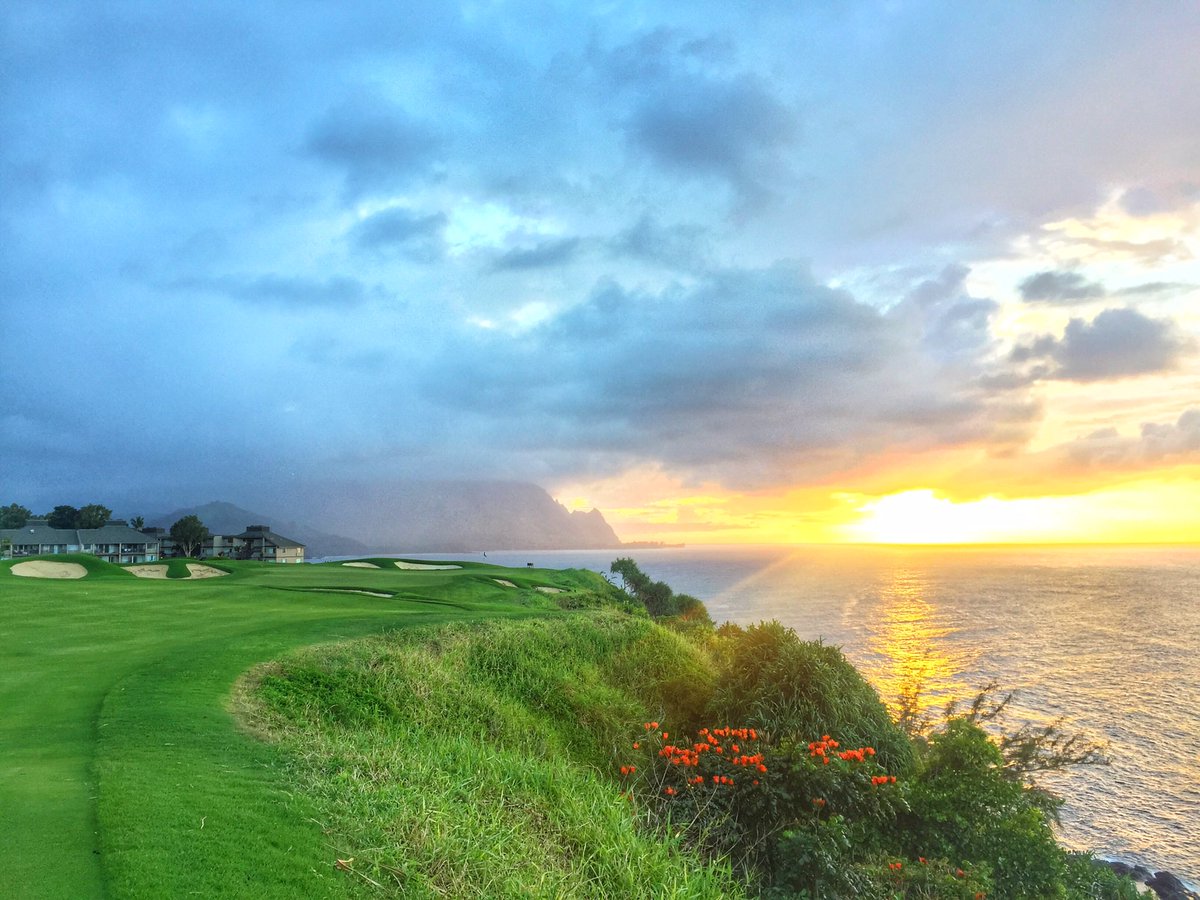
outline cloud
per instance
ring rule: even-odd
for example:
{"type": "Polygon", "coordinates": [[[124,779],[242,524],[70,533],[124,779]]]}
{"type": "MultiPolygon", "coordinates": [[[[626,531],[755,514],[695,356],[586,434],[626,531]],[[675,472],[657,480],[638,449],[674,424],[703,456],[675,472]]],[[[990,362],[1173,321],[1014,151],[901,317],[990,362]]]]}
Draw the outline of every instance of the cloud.
{"type": "Polygon", "coordinates": [[[516,248],[506,251],[493,260],[490,267],[492,271],[522,271],[555,267],[565,265],[571,262],[579,255],[583,242],[579,237],[565,237],[545,240],[531,246],[516,248]]]}
{"type": "Polygon", "coordinates": [[[1054,449],[1073,467],[1105,470],[1139,468],[1187,460],[1195,461],[1200,458],[1200,409],[1194,408],[1184,411],[1174,423],[1143,423],[1138,437],[1124,437],[1114,428],[1101,429],[1054,449]]]}
{"type": "Polygon", "coordinates": [[[1015,363],[1035,363],[1034,377],[1083,382],[1087,382],[1167,372],[1177,366],[1190,343],[1169,320],[1153,319],[1131,308],[1119,307],[1104,310],[1089,322],[1079,318],[1071,318],[1061,338],[1046,335],[1014,348],[1010,357],[1015,363]]]}
{"type": "Polygon", "coordinates": [[[635,145],[666,169],[692,176],[716,176],[728,182],[747,200],[758,200],[771,193],[771,176],[777,176],[781,165],[780,152],[797,138],[799,116],[770,93],[756,77],[744,76],[735,79],[681,78],[663,84],[657,92],[645,98],[631,119],[627,129],[635,145]]]}
{"type": "Polygon", "coordinates": [[[947,363],[959,359],[978,363],[989,355],[994,342],[990,327],[992,315],[1000,308],[994,300],[970,296],[966,284],[970,270],[961,264],[952,264],[944,267],[936,276],[918,281],[889,313],[890,318],[905,321],[913,332],[920,335],[921,345],[930,356],[947,363]]]}
{"type": "Polygon", "coordinates": [[[1078,272],[1050,270],[1031,275],[1019,284],[1020,297],[1026,302],[1061,306],[1080,305],[1112,297],[1123,297],[1134,298],[1181,293],[1193,289],[1195,285],[1179,282],[1148,282],[1111,290],[1100,282],[1089,280],[1078,272]]]}
{"type": "Polygon", "coordinates": [[[774,479],[841,469],[885,450],[1008,440],[1030,423],[1036,411],[1020,397],[985,387],[980,380],[991,346],[981,347],[973,324],[952,359],[931,352],[930,332],[987,315],[990,305],[959,296],[887,314],[816,282],[801,268],[781,266],[765,270],[719,270],[692,287],[673,286],[658,292],[631,290],[613,282],[599,285],[585,301],[515,338],[495,331],[456,335],[453,352],[435,361],[422,378],[428,403],[461,414],[474,430],[473,441],[492,447],[492,465],[509,454],[535,453],[552,469],[568,458],[602,469],[653,461],[729,484],[762,484],[774,479]],[[506,414],[489,425],[481,417],[499,408],[506,414]]]}
{"type": "Polygon", "coordinates": [[[402,108],[382,100],[360,99],[339,104],[331,108],[311,127],[304,145],[308,153],[340,169],[345,173],[348,188],[354,194],[404,183],[425,170],[442,143],[429,126],[419,121],[402,108]]]}
{"type": "Polygon", "coordinates": [[[1022,297],[1027,302],[1036,302],[1067,305],[1088,302],[1107,296],[1107,291],[1102,284],[1090,281],[1078,273],[1066,271],[1044,271],[1028,277],[1018,286],[1022,297]]]}
{"type": "Polygon", "coordinates": [[[350,240],[356,248],[383,254],[393,253],[422,262],[435,262],[444,255],[444,232],[448,219],[444,213],[421,214],[404,207],[390,207],[365,218],[350,230],[350,240]]]}
{"type": "MultiPolygon", "coordinates": [[[[41,365],[12,373],[15,393],[37,398],[36,408],[12,409],[9,469],[43,491],[72,479],[107,487],[113,474],[167,488],[198,472],[219,486],[235,468],[248,481],[345,470],[366,479],[392,470],[566,478],[659,459],[684,479],[711,473],[730,483],[794,482],[927,447],[1019,448],[1037,418],[1032,379],[1075,378],[1084,388],[1043,393],[1078,396],[1101,376],[1186,365],[1180,328],[1195,328],[1184,282],[1195,282],[1195,183],[1200,130],[1196,13],[1165,5],[1136,9],[1007,6],[986,18],[969,9],[891,3],[885,15],[848,15],[835,4],[644,6],[585,15],[569,4],[413,3],[290,7],[285,17],[259,5],[11,3],[0,6],[0,58],[16,60],[21,87],[0,97],[0,290],[7,340],[41,365]],[[967,289],[966,267],[978,261],[1010,273],[1014,248],[1054,283],[1029,286],[1028,307],[1003,310],[967,289]],[[995,333],[1016,319],[1075,314],[1099,280],[1111,279],[1105,303],[1141,313],[1125,321],[1087,316],[1064,332],[1034,333],[1012,361],[995,333]],[[93,402],[94,384],[123,383],[130,371],[173,372],[188,391],[188,416],[153,392],[119,417],[93,402]],[[301,401],[303,413],[283,413],[246,384],[301,401]],[[1095,216],[1102,198],[1119,196],[1111,218],[1095,216]],[[1179,326],[1154,325],[1170,308],[1179,326]],[[816,277],[787,261],[810,260],[816,277]]],[[[1152,374],[1127,392],[1161,390],[1152,374]]]]}
{"type": "Polygon", "coordinates": [[[1119,199],[1120,206],[1127,214],[1137,217],[1146,217],[1173,211],[1200,202],[1200,185],[1186,181],[1172,183],[1152,188],[1146,185],[1139,185],[1124,190],[1119,199]]]}
{"type": "Polygon", "coordinates": [[[169,284],[169,288],[214,293],[245,304],[264,304],[295,308],[345,308],[361,306],[370,296],[382,294],[378,289],[370,289],[357,279],[337,275],[324,280],[293,276],[281,276],[269,274],[256,276],[208,276],[177,279],[169,284]]]}
{"type": "Polygon", "coordinates": [[[613,255],[685,268],[693,268],[704,263],[713,254],[705,228],[692,224],[665,225],[649,214],[644,214],[636,222],[614,235],[606,244],[613,255]]]}

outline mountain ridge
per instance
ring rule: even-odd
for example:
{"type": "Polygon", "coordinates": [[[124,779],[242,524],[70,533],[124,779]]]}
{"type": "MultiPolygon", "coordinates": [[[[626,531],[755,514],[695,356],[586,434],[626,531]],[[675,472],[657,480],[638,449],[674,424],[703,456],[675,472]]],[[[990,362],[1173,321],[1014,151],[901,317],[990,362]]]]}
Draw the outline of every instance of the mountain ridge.
{"type": "Polygon", "coordinates": [[[513,481],[396,481],[384,483],[293,486],[280,502],[253,505],[278,509],[278,514],[263,514],[223,501],[182,508],[150,518],[148,523],[167,527],[183,515],[195,514],[215,533],[239,533],[249,524],[266,524],[280,534],[306,544],[308,558],[406,552],[475,552],[486,550],[616,549],[623,544],[598,509],[570,511],[537,484],[513,481]],[[321,522],[320,529],[304,523],[321,522]]]}

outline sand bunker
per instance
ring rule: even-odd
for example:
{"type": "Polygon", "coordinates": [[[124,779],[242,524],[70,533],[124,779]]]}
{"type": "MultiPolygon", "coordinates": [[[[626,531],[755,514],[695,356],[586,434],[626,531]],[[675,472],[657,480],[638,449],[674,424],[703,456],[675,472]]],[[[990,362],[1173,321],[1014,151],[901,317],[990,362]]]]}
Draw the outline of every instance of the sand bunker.
{"type": "Polygon", "coordinates": [[[517,586],[512,582],[505,579],[494,579],[498,584],[504,587],[510,588],[514,588],[517,586]]]}
{"type": "Polygon", "coordinates": [[[458,565],[450,564],[441,565],[412,563],[401,561],[396,561],[395,566],[401,569],[410,570],[442,570],[461,569],[462,567],[458,565]]]}
{"type": "Polygon", "coordinates": [[[345,562],[341,565],[348,567],[364,568],[377,569],[381,567],[373,563],[357,561],[355,562],[345,562]]]}
{"type": "Polygon", "coordinates": [[[535,590],[543,593],[550,594],[555,594],[562,593],[565,591],[562,589],[551,587],[536,587],[535,590]]]}
{"type": "Polygon", "coordinates": [[[11,569],[12,574],[23,577],[69,579],[84,578],[87,574],[87,570],[79,563],[43,561],[34,560],[15,564],[11,569]]]}
{"type": "Polygon", "coordinates": [[[167,578],[168,567],[165,565],[143,565],[128,568],[127,570],[138,577],[147,578],[156,578],[163,579],[167,578]]]}
{"type": "Polygon", "coordinates": [[[230,574],[222,570],[202,564],[186,563],[191,578],[205,578],[223,576],[230,574]]]}
{"type": "MultiPolygon", "coordinates": [[[[223,576],[229,573],[216,568],[201,564],[187,563],[186,566],[190,574],[186,577],[172,580],[187,580],[223,576]]],[[[164,579],[168,578],[168,567],[164,565],[143,565],[126,568],[130,572],[139,577],[145,578],[164,579]]]]}

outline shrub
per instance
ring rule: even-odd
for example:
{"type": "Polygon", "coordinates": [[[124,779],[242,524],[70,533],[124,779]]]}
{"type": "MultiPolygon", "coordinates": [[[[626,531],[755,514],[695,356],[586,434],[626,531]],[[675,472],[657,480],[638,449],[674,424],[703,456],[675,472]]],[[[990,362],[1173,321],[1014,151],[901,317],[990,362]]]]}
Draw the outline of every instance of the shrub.
{"type": "Polygon", "coordinates": [[[928,854],[955,860],[983,861],[991,865],[996,890],[1000,896],[1052,896],[1061,891],[1066,868],[1065,853],[1057,844],[1046,816],[1028,790],[1003,775],[1003,758],[998,747],[979,726],[964,718],[952,718],[930,737],[920,766],[908,792],[910,811],[900,816],[900,838],[911,851],[918,847],[928,854]]]}
{"type": "Polygon", "coordinates": [[[776,889],[819,890],[815,896],[843,896],[857,861],[886,849],[878,837],[892,833],[897,812],[905,807],[900,783],[883,770],[872,747],[845,748],[827,734],[803,747],[777,744],[752,728],[701,728],[694,738],[685,739],[653,720],[616,760],[620,777],[650,824],[670,833],[681,835],[708,858],[730,860],[748,879],[776,889]]]}
{"type": "Polygon", "coordinates": [[[835,734],[843,743],[875,747],[884,766],[897,773],[909,772],[914,762],[912,743],[893,723],[877,694],[838,649],[819,642],[801,641],[793,630],[773,621],[746,628],[727,624],[717,629],[713,647],[718,675],[708,718],[720,721],[736,721],[783,739],[806,743],[812,735],[835,734]]]}

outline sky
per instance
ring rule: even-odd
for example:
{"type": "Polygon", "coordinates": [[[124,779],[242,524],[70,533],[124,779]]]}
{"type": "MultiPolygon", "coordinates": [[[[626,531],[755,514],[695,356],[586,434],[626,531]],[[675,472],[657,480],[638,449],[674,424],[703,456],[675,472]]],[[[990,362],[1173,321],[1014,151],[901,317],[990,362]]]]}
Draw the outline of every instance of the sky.
{"type": "Polygon", "coordinates": [[[1061,2],[564,3],[502,2],[9,2],[0,12],[0,503],[161,502],[161,508],[214,499],[266,503],[302,486],[444,478],[533,480],[571,508],[599,507],[623,538],[677,541],[1200,541],[1200,26],[1200,6],[1191,3],[1061,2]]]}

